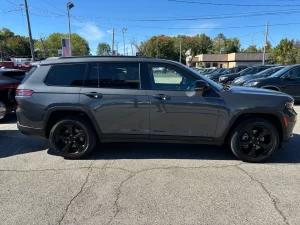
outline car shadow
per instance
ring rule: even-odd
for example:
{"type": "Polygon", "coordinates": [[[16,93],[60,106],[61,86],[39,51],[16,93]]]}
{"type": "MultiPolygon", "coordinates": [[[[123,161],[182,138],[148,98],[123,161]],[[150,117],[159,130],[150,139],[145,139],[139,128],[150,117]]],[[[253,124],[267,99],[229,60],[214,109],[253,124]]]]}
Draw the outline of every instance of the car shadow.
{"type": "MultiPolygon", "coordinates": [[[[133,159],[175,159],[208,160],[239,160],[231,151],[230,149],[222,146],[205,145],[179,144],[143,143],[104,143],[96,146],[95,150],[85,159],[88,160],[110,160],[133,159]]],[[[300,135],[295,134],[293,139],[289,142],[283,144],[283,148],[276,153],[275,155],[265,162],[265,164],[296,164],[300,163],[300,151],[298,146],[300,145],[300,135]]],[[[50,154],[56,154],[51,149],[47,152],[50,154]]]]}
{"type": "MultiPolygon", "coordinates": [[[[151,143],[106,143],[97,145],[95,149],[85,160],[110,160],[133,159],[174,159],[207,160],[238,160],[228,148],[220,146],[187,144],[173,144],[151,143]]],[[[0,158],[4,158],[23,154],[47,150],[48,154],[53,155],[58,155],[51,149],[49,149],[49,144],[47,140],[43,140],[22,135],[18,130],[0,130],[0,158]]],[[[300,135],[295,134],[293,139],[289,142],[283,144],[283,149],[278,152],[265,163],[269,164],[279,163],[286,164],[293,164],[300,163],[300,135]]]]}
{"type": "Polygon", "coordinates": [[[8,113],[4,118],[0,120],[0,125],[3,124],[13,124],[17,122],[17,118],[15,113],[8,113]]]}

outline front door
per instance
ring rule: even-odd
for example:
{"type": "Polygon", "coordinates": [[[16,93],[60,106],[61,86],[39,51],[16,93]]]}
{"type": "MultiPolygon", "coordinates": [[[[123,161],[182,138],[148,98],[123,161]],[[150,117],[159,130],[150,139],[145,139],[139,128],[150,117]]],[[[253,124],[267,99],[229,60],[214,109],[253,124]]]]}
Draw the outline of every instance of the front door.
{"type": "Polygon", "coordinates": [[[290,95],[294,97],[296,101],[297,100],[300,100],[300,67],[297,67],[291,70],[281,78],[281,82],[284,83],[280,86],[282,86],[281,91],[290,95]],[[286,79],[286,75],[289,75],[288,79],[287,77],[286,79]]]}
{"type": "Polygon", "coordinates": [[[202,96],[202,93],[189,90],[195,81],[202,78],[193,75],[188,71],[175,65],[167,64],[155,64],[148,64],[147,67],[150,79],[151,90],[148,90],[148,93],[150,101],[150,139],[185,139],[189,140],[193,139],[210,141],[214,138],[218,121],[219,102],[219,98],[216,93],[208,97],[202,96]]]}
{"type": "Polygon", "coordinates": [[[84,86],[81,90],[80,95],[80,99],[81,105],[91,111],[96,119],[104,138],[112,139],[113,138],[142,138],[149,139],[149,100],[146,90],[141,90],[140,73],[140,67],[139,63],[129,63],[90,63],[88,71],[84,82],[84,86]]]}

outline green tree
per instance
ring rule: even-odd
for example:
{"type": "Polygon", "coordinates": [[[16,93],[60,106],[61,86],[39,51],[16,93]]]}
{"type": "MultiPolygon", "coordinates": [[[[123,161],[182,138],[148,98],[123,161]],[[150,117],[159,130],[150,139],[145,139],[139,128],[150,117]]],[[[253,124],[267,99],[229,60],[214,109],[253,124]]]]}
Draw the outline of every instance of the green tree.
{"type": "Polygon", "coordinates": [[[109,55],[110,51],[111,53],[111,48],[109,44],[105,43],[99,43],[97,49],[97,54],[98,56],[109,55]]]}
{"type": "Polygon", "coordinates": [[[0,41],[1,41],[4,58],[8,59],[12,57],[27,57],[31,55],[30,51],[30,47],[29,40],[27,37],[16,35],[13,32],[6,28],[2,28],[0,31],[0,41]]]}
{"type": "Polygon", "coordinates": [[[256,45],[249,45],[247,49],[246,47],[245,51],[244,49],[243,52],[248,52],[252,53],[261,52],[261,49],[258,49],[256,45]]]}
{"type": "Polygon", "coordinates": [[[222,52],[223,51],[225,51],[226,38],[224,34],[221,33],[217,35],[218,36],[213,39],[213,53],[218,54],[222,52]]]}
{"type": "MultiPolygon", "coordinates": [[[[58,55],[58,50],[62,49],[61,40],[63,38],[68,38],[68,34],[57,33],[53,33],[47,38],[43,41],[44,45],[44,47],[41,41],[36,41],[35,44],[35,48],[42,49],[45,47],[45,57],[54,57],[58,55]]],[[[75,56],[83,56],[90,55],[90,49],[87,41],[76,33],[72,33],[72,55],[75,56]]]]}
{"type": "Polygon", "coordinates": [[[272,63],[277,63],[285,65],[296,64],[298,61],[299,48],[297,46],[297,40],[296,43],[293,39],[291,40],[290,40],[286,38],[284,39],[282,39],[278,45],[270,51],[269,62],[272,63]]]}
{"type": "Polygon", "coordinates": [[[225,40],[225,49],[224,49],[226,53],[232,53],[239,52],[241,47],[241,45],[239,39],[235,38],[229,38],[225,40]]]}
{"type": "Polygon", "coordinates": [[[146,56],[158,58],[174,60],[178,61],[178,55],[176,55],[176,53],[174,49],[175,45],[174,46],[175,42],[174,38],[162,35],[158,36],[154,36],[147,41],[146,46],[146,56]]]}

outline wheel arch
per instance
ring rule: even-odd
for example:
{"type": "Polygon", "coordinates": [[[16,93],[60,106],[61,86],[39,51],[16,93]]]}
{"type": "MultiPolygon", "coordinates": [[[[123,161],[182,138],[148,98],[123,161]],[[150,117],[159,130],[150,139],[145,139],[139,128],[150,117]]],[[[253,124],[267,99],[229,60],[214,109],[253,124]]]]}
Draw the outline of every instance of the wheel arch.
{"type": "Polygon", "coordinates": [[[243,121],[246,120],[256,118],[262,119],[267,121],[274,125],[278,131],[281,143],[283,140],[285,129],[285,125],[284,127],[283,121],[280,116],[274,113],[268,113],[244,113],[237,116],[230,124],[230,126],[226,133],[225,138],[224,140],[227,141],[233,131],[237,126],[239,124],[243,121]]]}
{"type": "Polygon", "coordinates": [[[45,114],[43,127],[44,129],[46,139],[47,138],[49,138],[50,131],[56,122],[63,118],[70,116],[79,116],[84,118],[89,122],[96,132],[99,138],[100,138],[102,133],[100,127],[99,127],[97,122],[93,115],[89,112],[80,107],[56,106],[58,107],[53,107],[47,110],[47,113],[45,114]]]}

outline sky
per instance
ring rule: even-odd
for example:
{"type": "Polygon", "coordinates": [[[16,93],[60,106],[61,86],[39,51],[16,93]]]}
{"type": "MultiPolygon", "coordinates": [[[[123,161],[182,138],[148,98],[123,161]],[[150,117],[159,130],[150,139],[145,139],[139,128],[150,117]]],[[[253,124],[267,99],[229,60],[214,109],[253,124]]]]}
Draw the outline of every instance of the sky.
{"type": "MultiPolygon", "coordinates": [[[[226,37],[239,37],[243,49],[252,44],[262,47],[264,40],[265,24],[269,21],[269,34],[268,38],[272,45],[277,45],[282,38],[298,39],[300,35],[300,1],[294,0],[246,0],[240,1],[232,0],[111,0],[71,0],[75,7],[71,9],[71,31],[83,36],[89,43],[92,55],[96,53],[98,43],[105,42],[112,44],[112,35],[111,30],[115,28],[115,43],[119,42],[118,47],[119,53],[124,51],[122,28],[127,28],[125,35],[125,45],[130,55],[132,51],[130,43],[134,41],[139,42],[146,40],[154,35],[160,35],[177,36],[178,34],[193,35],[204,33],[213,38],[219,33],[224,33],[226,37]]],[[[44,38],[54,32],[68,33],[68,22],[66,14],[66,1],[60,0],[27,0],[30,14],[32,34],[34,39],[44,38]]],[[[20,10],[20,6],[24,8],[24,0],[0,0],[0,28],[5,27],[20,35],[28,36],[27,24],[24,10],[20,10]]]]}

